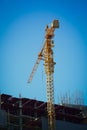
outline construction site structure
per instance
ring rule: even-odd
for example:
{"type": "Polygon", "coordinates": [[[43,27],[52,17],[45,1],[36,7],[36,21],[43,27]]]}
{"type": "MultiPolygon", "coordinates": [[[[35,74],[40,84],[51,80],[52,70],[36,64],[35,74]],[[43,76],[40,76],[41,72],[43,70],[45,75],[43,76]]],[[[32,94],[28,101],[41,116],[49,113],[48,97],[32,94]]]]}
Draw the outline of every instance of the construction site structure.
{"type": "MultiPolygon", "coordinates": [[[[19,98],[15,97],[13,97],[10,95],[5,94],[1,94],[1,99],[0,120],[0,130],[48,130],[47,112],[47,102],[39,101],[35,99],[31,99],[20,96],[19,98]]],[[[77,105],[68,104],[66,105],[60,105],[54,104],[55,108],[56,118],[56,129],[59,130],[78,130],[76,129],[83,130],[87,130],[87,106],[77,105]]]]}
{"type": "Polygon", "coordinates": [[[53,76],[54,72],[54,66],[55,64],[53,56],[53,50],[52,48],[54,47],[54,43],[52,39],[53,39],[54,35],[54,32],[56,28],[59,28],[59,22],[58,20],[54,20],[51,25],[50,28],[47,24],[45,31],[46,31],[45,40],[45,42],[43,46],[43,47],[38,55],[38,57],[33,69],[30,75],[28,82],[30,83],[38,66],[40,62],[40,60],[43,60],[44,61],[44,65],[46,77],[46,81],[47,97],[47,104],[48,120],[48,126],[49,128],[47,129],[51,130],[55,130],[56,129],[55,126],[55,115],[54,100],[54,85],[53,80],[54,80],[53,76]]]}
{"type": "Polygon", "coordinates": [[[80,105],[84,105],[84,93],[80,91],[76,91],[76,92],[70,94],[70,92],[66,92],[60,95],[58,95],[58,104],[64,104],[62,105],[67,104],[80,105]]]}

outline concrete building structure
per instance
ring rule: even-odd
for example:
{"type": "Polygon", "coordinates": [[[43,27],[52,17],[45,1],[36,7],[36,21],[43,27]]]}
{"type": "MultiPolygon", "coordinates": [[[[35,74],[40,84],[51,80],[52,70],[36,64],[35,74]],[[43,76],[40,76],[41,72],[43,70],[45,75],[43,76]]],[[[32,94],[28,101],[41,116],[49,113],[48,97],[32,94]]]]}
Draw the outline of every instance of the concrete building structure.
{"type": "MultiPolygon", "coordinates": [[[[46,102],[38,101],[34,99],[23,98],[19,97],[21,98],[12,97],[11,95],[3,94],[1,96],[1,100],[0,105],[1,103],[0,118],[0,130],[48,130],[47,112],[47,104],[46,102]]],[[[78,130],[76,129],[83,130],[87,130],[87,106],[72,105],[66,104],[61,105],[55,104],[56,122],[56,130],[78,130]]]]}

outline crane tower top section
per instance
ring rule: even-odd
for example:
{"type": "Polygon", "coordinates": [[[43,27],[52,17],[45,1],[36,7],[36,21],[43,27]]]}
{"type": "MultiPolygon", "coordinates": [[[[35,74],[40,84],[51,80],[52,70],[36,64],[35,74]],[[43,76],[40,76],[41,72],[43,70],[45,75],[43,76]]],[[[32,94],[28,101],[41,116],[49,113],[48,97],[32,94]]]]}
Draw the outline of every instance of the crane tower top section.
{"type": "Polygon", "coordinates": [[[54,20],[51,24],[50,29],[48,25],[47,25],[45,30],[46,32],[46,36],[45,37],[46,39],[50,39],[53,38],[54,34],[54,32],[55,28],[59,28],[59,21],[58,20],[54,20]]]}

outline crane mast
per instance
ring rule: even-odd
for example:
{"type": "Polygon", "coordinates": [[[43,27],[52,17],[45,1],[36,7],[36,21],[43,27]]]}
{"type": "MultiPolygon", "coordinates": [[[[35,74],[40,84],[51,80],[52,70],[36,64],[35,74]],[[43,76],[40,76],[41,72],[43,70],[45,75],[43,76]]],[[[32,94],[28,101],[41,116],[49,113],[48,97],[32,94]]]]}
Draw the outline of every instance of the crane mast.
{"type": "Polygon", "coordinates": [[[44,62],[44,66],[46,77],[46,81],[47,97],[47,104],[48,120],[48,126],[49,128],[47,129],[52,130],[56,130],[55,125],[55,110],[54,103],[55,105],[54,100],[54,85],[53,81],[54,67],[55,64],[53,56],[53,51],[54,43],[52,39],[53,39],[54,35],[55,28],[59,28],[59,22],[58,20],[54,20],[52,24],[51,23],[51,27],[46,26],[46,30],[45,28],[46,33],[45,38],[45,42],[43,48],[42,47],[40,54],[39,52],[38,58],[35,65],[34,66],[33,70],[32,71],[29,79],[28,82],[32,82],[31,81],[38,66],[38,65],[43,58],[44,62]]]}

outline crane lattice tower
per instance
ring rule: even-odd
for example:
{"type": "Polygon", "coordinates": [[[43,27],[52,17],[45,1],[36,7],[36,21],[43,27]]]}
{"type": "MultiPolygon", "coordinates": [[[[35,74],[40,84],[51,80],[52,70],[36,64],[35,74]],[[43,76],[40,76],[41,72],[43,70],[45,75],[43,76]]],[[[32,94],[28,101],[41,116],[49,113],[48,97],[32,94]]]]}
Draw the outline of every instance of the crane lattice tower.
{"type": "Polygon", "coordinates": [[[55,28],[58,28],[59,26],[59,22],[58,20],[54,20],[52,24],[51,23],[51,27],[46,26],[46,30],[45,28],[46,33],[45,38],[45,42],[43,47],[38,55],[38,58],[30,75],[30,77],[28,81],[28,82],[32,82],[31,81],[38,66],[38,65],[43,58],[44,62],[44,66],[46,75],[46,79],[47,93],[47,106],[48,118],[48,122],[49,130],[53,130],[57,129],[55,127],[55,114],[54,99],[54,85],[53,81],[54,67],[55,64],[53,56],[53,51],[54,43],[52,39],[53,39],[54,35],[55,28]]]}

